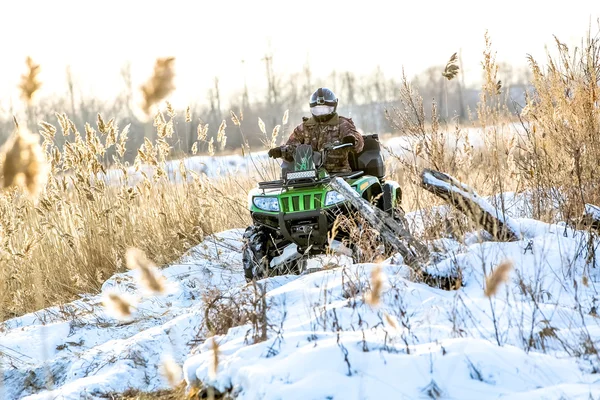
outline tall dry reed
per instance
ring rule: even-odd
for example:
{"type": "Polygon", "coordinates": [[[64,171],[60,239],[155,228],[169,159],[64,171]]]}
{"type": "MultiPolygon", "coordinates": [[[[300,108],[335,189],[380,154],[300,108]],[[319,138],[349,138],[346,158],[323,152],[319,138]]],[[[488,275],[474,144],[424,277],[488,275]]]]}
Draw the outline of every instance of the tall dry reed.
{"type": "MultiPolygon", "coordinates": [[[[128,127],[121,129],[115,120],[99,116],[94,126],[87,123],[82,133],[65,114],[57,114],[57,123],[67,141],[61,149],[55,144],[56,126],[49,122],[39,123],[43,142],[22,130],[9,142],[3,154],[4,186],[20,183],[39,196],[34,200],[19,187],[11,188],[0,194],[0,321],[50,305],[63,303],[77,297],[81,293],[98,291],[103,282],[113,274],[126,269],[126,250],[133,247],[138,248],[159,265],[171,262],[212,232],[249,224],[246,208],[247,190],[254,184],[250,178],[227,177],[208,179],[183,168],[180,172],[188,179],[174,183],[166,164],[170,150],[165,141],[172,133],[172,118],[164,118],[159,111],[155,121],[157,136],[155,141],[147,140],[140,148],[134,164],[138,172],[120,161],[128,142],[128,127]],[[38,173],[41,169],[38,159],[47,160],[47,183],[43,185],[38,173]],[[113,165],[109,168],[103,161],[108,150],[117,149],[113,165]]],[[[151,289],[161,291],[160,283],[148,275],[146,280],[151,289]]]]}

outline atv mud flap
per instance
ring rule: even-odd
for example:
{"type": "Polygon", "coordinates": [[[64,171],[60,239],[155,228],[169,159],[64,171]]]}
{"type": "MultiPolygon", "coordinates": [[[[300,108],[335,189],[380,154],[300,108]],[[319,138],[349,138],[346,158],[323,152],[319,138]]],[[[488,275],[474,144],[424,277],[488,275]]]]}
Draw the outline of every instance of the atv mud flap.
{"type": "Polygon", "coordinates": [[[279,214],[279,225],[282,235],[288,240],[297,245],[300,251],[304,251],[310,246],[323,247],[327,242],[328,222],[327,215],[320,209],[302,212],[284,213],[279,214]]]}

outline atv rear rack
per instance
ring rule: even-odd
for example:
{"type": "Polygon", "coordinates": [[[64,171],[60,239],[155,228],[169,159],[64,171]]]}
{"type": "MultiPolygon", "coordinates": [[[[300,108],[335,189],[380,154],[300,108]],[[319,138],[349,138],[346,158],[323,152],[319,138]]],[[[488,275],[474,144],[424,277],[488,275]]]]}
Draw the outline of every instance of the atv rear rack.
{"type": "Polygon", "coordinates": [[[257,187],[264,190],[269,189],[275,189],[292,187],[296,188],[309,187],[314,186],[318,184],[325,184],[329,183],[332,179],[338,177],[344,179],[354,179],[364,174],[364,171],[355,171],[349,172],[334,173],[325,178],[318,180],[312,180],[308,182],[294,183],[289,184],[283,179],[271,181],[259,182],[257,187]]]}

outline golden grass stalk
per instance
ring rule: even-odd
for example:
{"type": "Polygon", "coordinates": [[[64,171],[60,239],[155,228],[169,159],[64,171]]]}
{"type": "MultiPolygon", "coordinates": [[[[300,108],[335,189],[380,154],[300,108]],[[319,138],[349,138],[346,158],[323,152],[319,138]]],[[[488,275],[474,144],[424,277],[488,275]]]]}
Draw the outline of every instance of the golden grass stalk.
{"type": "Polygon", "coordinates": [[[505,260],[500,263],[486,279],[486,283],[484,292],[485,296],[490,297],[494,296],[497,292],[502,283],[506,282],[508,280],[510,271],[513,269],[513,262],[510,260],[505,260]]]}
{"type": "Polygon", "coordinates": [[[459,67],[457,64],[458,62],[457,53],[454,53],[450,58],[445,67],[444,71],[442,72],[442,76],[444,76],[447,80],[451,80],[455,77],[456,77],[459,71],[459,67]]]}
{"type": "Polygon", "coordinates": [[[109,131],[107,131],[107,126],[102,117],[100,113],[98,113],[97,116],[97,126],[100,133],[105,134],[109,131]]]}
{"type": "Polygon", "coordinates": [[[125,320],[129,319],[132,314],[132,309],[133,307],[130,300],[126,299],[122,294],[114,293],[108,293],[104,295],[102,303],[109,313],[118,319],[125,320]]]}
{"type": "Polygon", "coordinates": [[[217,142],[220,143],[220,148],[222,151],[225,147],[227,139],[225,130],[227,126],[225,120],[223,120],[219,127],[217,134],[217,142]]]}
{"type": "Polygon", "coordinates": [[[219,355],[220,353],[219,346],[213,335],[211,345],[211,349],[213,352],[213,356],[212,361],[210,365],[209,372],[209,376],[212,380],[216,378],[219,364],[219,355]]]}
{"type": "Polygon", "coordinates": [[[202,125],[204,124],[200,123],[197,128],[197,140],[200,141],[206,141],[208,133],[209,124],[202,125]]]}
{"type": "Polygon", "coordinates": [[[18,87],[21,92],[21,96],[28,104],[32,101],[34,94],[38,91],[42,84],[41,83],[38,76],[40,72],[40,65],[35,63],[31,57],[26,57],[27,72],[21,76],[21,81],[18,87]]]}
{"type": "Polygon", "coordinates": [[[135,269],[139,270],[140,274],[139,276],[140,284],[144,289],[153,294],[163,294],[165,291],[165,287],[164,278],[158,271],[155,264],[147,258],[145,253],[141,250],[136,248],[129,248],[126,253],[126,262],[129,269],[135,269]]]}
{"type": "Polygon", "coordinates": [[[185,122],[188,123],[192,121],[191,114],[191,110],[189,105],[186,109],[185,116],[185,122]]]}
{"type": "Polygon", "coordinates": [[[230,110],[231,119],[235,126],[239,126],[241,125],[240,120],[234,112],[230,110]]]}
{"type": "Polygon", "coordinates": [[[26,188],[31,197],[37,197],[43,188],[47,179],[48,169],[43,150],[39,142],[39,135],[29,133],[25,128],[17,128],[17,130],[4,146],[0,156],[2,163],[3,185],[4,188],[15,186],[20,186],[26,188]]]}
{"type": "Polygon", "coordinates": [[[169,385],[173,388],[177,387],[181,383],[182,377],[182,368],[175,361],[171,356],[167,356],[163,358],[161,365],[160,371],[163,376],[168,381],[169,385]]]}
{"type": "Polygon", "coordinates": [[[395,317],[391,315],[386,312],[383,313],[385,321],[394,331],[398,331],[400,329],[400,325],[398,321],[395,317]]]}
{"type": "Polygon", "coordinates": [[[282,121],[282,125],[286,125],[288,123],[289,115],[289,109],[286,109],[283,116],[282,121]]]}
{"type": "Polygon", "coordinates": [[[371,276],[371,290],[367,293],[365,301],[371,306],[376,306],[380,303],[385,279],[385,277],[380,264],[378,264],[372,269],[371,276]]]}
{"type": "Polygon", "coordinates": [[[210,141],[208,143],[208,152],[210,156],[214,156],[215,152],[214,145],[214,137],[211,137],[210,141]]]}
{"type": "Polygon", "coordinates": [[[275,147],[280,128],[281,127],[280,125],[276,125],[273,130],[272,132],[271,143],[271,147],[275,147]]]}
{"type": "Polygon", "coordinates": [[[166,104],[167,114],[171,119],[175,117],[176,115],[175,109],[173,107],[171,103],[172,102],[166,101],[166,104]]]}
{"type": "Polygon", "coordinates": [[[65,137],[69,136],[72,129],[71,126],[69,119],[65,113],[59,114],[61,113],[54,113],[57,118],[62,130],[63,134],[64,138],[65,137]]]}
{"type": "Polygon", "coordinates": [[[175,57],[168,57],[166,58],[158,58],[156,61],[152,77],[141,87],[143,98],[142,109],[148,117],[151,113],[151,108],[156,104],[166,98],[169,94],[175,90],[174,79],[175,75],[174,68],[175,57]]]}
{"type": "Polygon", "coordinates": [[[259,116],[258,118],[258,125],[261,132],[266,135],[266,128],[265,124],[261,118],[259,116]]]}

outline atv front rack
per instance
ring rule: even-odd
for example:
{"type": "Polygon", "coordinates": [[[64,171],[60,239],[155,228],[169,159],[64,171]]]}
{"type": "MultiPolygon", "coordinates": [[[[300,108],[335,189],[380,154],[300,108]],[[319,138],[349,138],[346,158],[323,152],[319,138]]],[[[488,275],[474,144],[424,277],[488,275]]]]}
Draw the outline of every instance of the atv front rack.
{"type": "Polygon", "coordinates": [[[332,179],[337,177],[341,178],[345,180],[350,179],[354,179],[364,174],[364,171],[355,171],[353,172],[348,172],[334,173],[323,179],[310,181],[311,182],[293,183],[289,184],[283,179],[271,181],[261,182],[258,183],[258,188],[263,190],[270,189],[275,189],[292,187],[296,188],[309,187],[314,186],[318,184],[325,184],[329,183],[332,179]]]}

